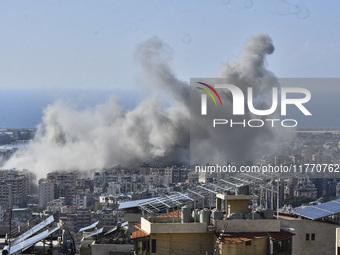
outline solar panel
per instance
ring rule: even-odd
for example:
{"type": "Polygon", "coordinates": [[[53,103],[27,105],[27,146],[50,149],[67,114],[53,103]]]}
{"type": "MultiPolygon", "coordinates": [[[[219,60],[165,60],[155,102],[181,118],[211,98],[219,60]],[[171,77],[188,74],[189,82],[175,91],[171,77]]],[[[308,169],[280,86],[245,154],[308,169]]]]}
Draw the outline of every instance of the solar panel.
{"type": "Polygon", "coordinates": [[[143,211],[151,214],[155,214],[165,212],[174,207],[187,205],[192,202],[200,202],[203,200],[208,199],[210,200],[215,198],[213,197],[220,193],[225,193],[234,191],[236,193],[240,187],[249,185],[254,183],[261,182],[268,180],[272,180],[278,176],[277,174],[266,174],[257,173],[247,174],[243,173],[238,175],[235,177],[230,177],[225,180],[220,178],[217,183],[207,183],[199,185],[187,191],[189,193],[180,193],[169,195],[164,195],[161,197],[152,198],[125,202],[120,204],[119,209],[124,209],[136,207],[140,207],[143,211]]]}
{"type": "Polygon", "coordinates": [[[89,226],[81,228],[79,231],[79,233],[89,229],[95,228],[98,224],[100,222],[98,221],[89,226]]]}
{"type": "Polygon", "coordinates": [[[322,210],[318,208],[312,207],[308,207],[306,208],[305,208],[295,211],[295,214],[297,214],[313,220],[316,219],[324,217],[333,214],[327,211],[322,210]]]}
{"type": "Polygon", "coordinates": [[[340,205],[337,206],[337,205],[333,203],[328,203],[330,204],[321,204],[314,207],[318,208],[322,210],[325,210],[331,213],[337,213],[338,208],[339,210],[340,205]]]}
{"type": "Polygon", "coordinates": [[[329,216],[335,214],[340,213],[340,199],[338,199],[331,201],[327,202],[314,206],[312,206],[297,210],[294,213],[305,217],[313,220],[329,216]]]}
{"type": "MultiPolygon", "coordinates": [[[[33,245],[41,240],[45,239],[47,237],[58,230],[60,228],[59,223],[56,226],[48,230],[46,230],[34,236],[16,244],[10,247],[10,249],[9,254],[13,254],[18,252],[23,251],[27,249],[33,245]]],[[[5,246],[4,250],[6,248],[5,246]]]]}
{"type": "Polygon", "coordinates": [[[89,237],[97,235],[101,233],[102,233],[104,228],[99,228],[101,229],[98,229],[87,234],[86,237],[89,237]]]}
{"type": "Polygon", "coordinates": [[[30,229],[21,235],[12,242],[12,245],[14,245],[26,239],[42,229],[47,226],[54,221],[54,219],[53,215],[49,217],[35,226],[30,229]]]}
{"type": "Polygon", "coordinates": [[[105,236],[110,234],[117,230],[117,227],[115,227],[110,229],[109,228],[109,232],[108,230],[104,235],[105,236]]]}
{"type": "Polygon", "coordinates": [[[118,210],[119,209],[125,209],[129,208],[138,207],[139,205],[139,203],[145,202],[151,200],[155,198],[147,198],[149,199],[144,199],[136,200],[120,203],[118,210]]]}
{"type": "MultiPolygon", "coordinates": [[[[117,225],[116,227],[114,227],[108,230],[104,235],[105,236],[110,234],[118,229],[117,225]]],[[[128,222],[123,222],[121,225],[121,227],[128,226],[128,222]]]]}
{"type": "Polygon", "coordinates": [[[148,200],[144,202],[138,203],[138,207],[139,206],[144,210],[150,213],[161,212],[166,209],[173,208],[171,207],[181,206],[185,204],[185,203],[192,202],[195,200],[186,193],[181,193],[177,192],[177,194],[174,194],[169,196],[165,195],[162,197],[158,197],[151,199],[148,200]]]}

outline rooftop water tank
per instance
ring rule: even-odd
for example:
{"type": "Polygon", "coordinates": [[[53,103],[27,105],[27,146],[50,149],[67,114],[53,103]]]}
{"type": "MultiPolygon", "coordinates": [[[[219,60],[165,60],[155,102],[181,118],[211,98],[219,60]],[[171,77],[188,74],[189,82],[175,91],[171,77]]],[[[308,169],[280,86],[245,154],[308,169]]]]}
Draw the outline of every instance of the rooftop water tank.
{"type": "Polygon", "coordinates": [[[208,209],[204,209],[201,211],[200,218],[200,223],[208,223],[209,225],[210,221],[210,210],[208,209]]]}
{"type": "Polygon", "coordinates": [[[245,185],[245,186],[238,187],[238,195],[248,195],[250,194],[249,189],[249,185],[245,185]]]}
{"type": "Polygon", "coordinates": [[[181,222],[184,223],[189,223],[191,218],[191,208],[187,206],[183,206],[182,209],[182,217],[181,222]]]}
{"type": "Polygon", "coordinates": [[[269,209],[264,210],[262,212],[265,220],[266,219],[273,219],[273,210],[269,209]]]}
{"type": "MultiPolygon", "coordinates": [[[[248,213],[245,215],[245,219],[253,219],[253,214],[252,213],[248,213]]],[[[262,216],[258,213],[254,213],[254,219],[260,219],[261,217],[262,216]]]]}
{"type": "Polygon", "coordinates": [[[194,221],[195,222],[199,222],[200,220],[200,210],[198,209],[196,209],[192,211],[192,217],[194,221]]]}
{"type": "Polygon", "coordinates": [[[234,214],[229,214],[227,217],[228,221],[230,218],[230,220],[235,219],[243,219],[243,215],[239,213],[232,213],[234,214]]]}
{"type": "Polygon", "coordinates": [[[223,214],[221,210],[217,209],[213,209],[211,213],[211,221],[214,225],[216,221],[217,220],[222,220],[223,218],[223,214]]]}

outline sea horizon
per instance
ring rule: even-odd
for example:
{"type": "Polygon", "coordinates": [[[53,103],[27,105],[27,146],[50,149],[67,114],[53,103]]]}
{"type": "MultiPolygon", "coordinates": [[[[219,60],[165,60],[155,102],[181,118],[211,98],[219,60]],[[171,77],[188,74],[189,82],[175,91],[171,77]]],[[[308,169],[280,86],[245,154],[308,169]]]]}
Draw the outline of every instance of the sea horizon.
{"type": "MultiPolygon", "coordinates": [[[[32,89],[0,89],[0,128],[35,128],[42,123],[43,112],[45,108],[58,100],[62,100],[72,105],[77,110],[89,108],[104,103],[112,94],[124,99],[127,94],[134,94],[134,98],[138,99],[137,94],[132,91],[126,90],[100,89],[43,89],[36,88],[32,89]]],[[[121,100],[124,107],[128,109],[135,107],[136,101],[131,101],[121,100]]]]}

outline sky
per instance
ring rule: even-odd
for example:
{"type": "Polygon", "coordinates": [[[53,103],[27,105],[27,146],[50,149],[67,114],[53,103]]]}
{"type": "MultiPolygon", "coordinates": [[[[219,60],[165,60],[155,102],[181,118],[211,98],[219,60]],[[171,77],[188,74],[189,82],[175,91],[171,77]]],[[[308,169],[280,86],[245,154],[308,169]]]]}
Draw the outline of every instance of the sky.
{"type": "MultiPolygon", "coordinates": [[[[10,1],[0,0],[0,108],[9,110],[0,114],[0,120],[8,119],[5,125],[0,122],[0,126],[22,127],[39,125],[44,108],[59,98],[69,101],[75,101],[76,107],[87,105],[92,106],[105,101],[112,92],[122,97],[130,109],[136,106],[144,97],[153,92],[142,80],[140,67],[136,62],[136,48],[143,42],[155,36],[167,44],[171,51],[168,61],[171,68],[178,79],[188,83],[190,78],[203,77],[214,77],[223,64],[236,61],[242,50],[243,45],[249,36],[260,33],[266,33],[272,38],[275,48],[275,53],[267,56],[266,67],[280,78],[340,78],[340,31],[337,27],[339,23],[340,3],[334,0],[325,1],[263,0],[165,0],[161,1],[145,0],[113,1],[115,0],[80,1],[68,0],[60,1],[14,0],[10,1]],[[11,104],[17,105],[12,110],[7,107],[11,104]],[[21,90],[21,97],[14,93],[21,90]],[[18,112],[22,113],[19,118],[15,119],[18,112]],[[69,92],[70,89],[83,92],[69,92]],[[93,91],[103,90],[98,94],[93,91]]],[[[324,104],[323,109],[333,108],[337,103],[337,98],[333,96],[338,94],[340,85],[326,88],[321,86],[313,89],[314,107],[324,104]],[[326,95],[333,95],[331,108],[323,98],[326,95]]],[[[338,126],[339,123],[330,123],[329,126],[338,126]]],[[[325,115],[323,110],[318,118],[325,115]]],[[[336,121],[333,116],[328,121],[336,121]]],[[[334,116],[336,111],[328,114],[334,116]]]]}
{"type": "Polygon", "coordinates": [[[258,33],[266,33],[270,35],[276,48],[275,53],[267,58],[268,69],[274,72],[277,77],[285,78],[298,77],[339,77],[340,41],[339,19],[340,5],[339,1],[307,1],[239,0],[186,1],[180,0],[148,1],[124,1],[102,0],[95,1],[81,0],[55,1],[17,0],[9,1],[1,0],[0,5],[0,29],[1,33],[0,48],[0,89],[41,88],[53,89],[66,88],[95,88],[104,89],[135,88],[138,84],[138,68],[134,62],[134,52],[137,44],[156,35],[173,49],[173,58],[170,64],[179,79],[189,81],[190,77],[210,77],[215,75],[221,64],[234,61],[241,51],[243,43],[251,35],[258,33]]]}

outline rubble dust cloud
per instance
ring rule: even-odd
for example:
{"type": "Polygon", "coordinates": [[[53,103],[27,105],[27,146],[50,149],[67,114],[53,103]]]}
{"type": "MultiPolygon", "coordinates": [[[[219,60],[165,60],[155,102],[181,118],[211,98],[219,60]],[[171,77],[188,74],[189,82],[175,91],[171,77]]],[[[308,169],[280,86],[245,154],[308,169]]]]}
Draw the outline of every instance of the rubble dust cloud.
{"type": "MultiPolygon", "coordinates": [[[[38,127],[35,137],[26,148],[18,151],[6,164],[4,168],[28,169],[34,172],[40,177],[51,171],[60,170],[78,170],[85,171],[97,168],[112,167],[117,165],[126,166],[137,166],[144,161],[183,162],[189,163],[190,120],[189,97],[189,86],[188,82],[177,79],[169,64],[172,53],[168,45],[155,36],[137,46],[135,56],[136,61],[143,71],[150,90],[166,94],[170,103],[165,102],[156,92],[146,98],[137,106],[131,110],[124,108],[117,97],[113,95],[104,103],[88,109],[79,110],[62,101],[57,101],[44,110],[42,123],[38,127]]],[[[244,50],[239,59],[234,63],[223,67],[220,72],[220,77],[232,77],[239,80],[238,86],[247,85],[251,79],[265,77],[274,77],[274,75],[265,69],[265,56],[273,52],[274,48],[269,36],[262,34],[251,37],[245,45],[244,50]]],[[[256,131],[256,138],[251,138],[253,130],[244,130],[242,138],[231,135],[225,138],[232,143],[238,139],[237,147],[229,148],[225,145],[217,146],[224,151],[219,157],[243,155],[246,160],[253,155],[252,151],[267,147],[274,142],[267,137],[277,137],[276,129],[256,131]]],[[[202,128],[198,123],[196,128],[202,128]]]]}

